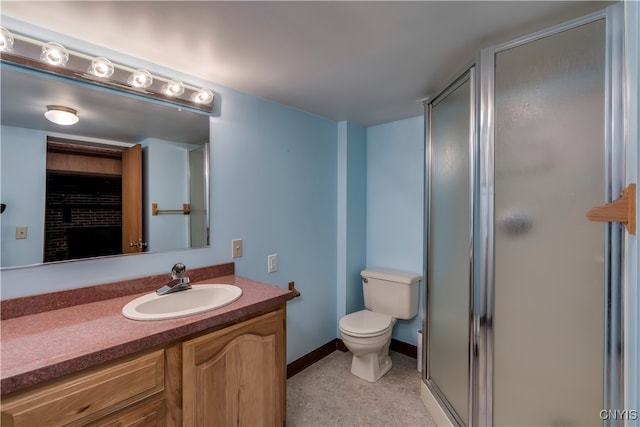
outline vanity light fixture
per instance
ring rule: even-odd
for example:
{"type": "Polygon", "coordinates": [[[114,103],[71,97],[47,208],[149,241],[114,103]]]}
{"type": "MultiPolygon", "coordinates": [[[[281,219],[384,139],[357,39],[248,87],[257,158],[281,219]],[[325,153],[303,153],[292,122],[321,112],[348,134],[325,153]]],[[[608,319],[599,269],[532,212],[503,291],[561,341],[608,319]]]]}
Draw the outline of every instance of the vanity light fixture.
{"type": "Polygon", "coordinates": [[[79,120],[76,110],[68,107],[55,105],[48,105],[47,110],[44,114],[47,119],[48,120],[56,124],[65,126],[72,125],[76,124],[79,120]]]}
{"type": "Polygon", "coordinates": [[[212,91],[206,88],[202,88],[197,91],[193,92],[191,96],[191,100],[196,103],[201,104],[207,104],[213,101],[214,95],[212,91]]]}
{"type": "Polygon", "coordinates": [[[84,53],[68,50],[59,43],[42,41],[11,32],[0,26],[0,61],[14,66],[35,70],[65,78],[82,81],[139,96],[154,99],[199,111],[212,112],[214,107],[214,95],[211,90],[186,84],[179,80],[153,75],[147,70],[128,67],[124,65],[112,63],[109,59],[98,55],[92,56],[84,53]],[[40,49],[42,53],[38,56],[40,49]]]}
{"type": "Polygon", "coordinates": [[[132,87],[145,89],[149,87],[153,83],[153,79],[151,75],[147,70],[142,69],[138,69],[133,71],[129,77],[127,81],[132,87]]]}
{"type": "Polygon", "coordinates": [[[5,28],[0,26],[0,51],[5,52],[13,52],[14,39],[13,35],[5,28]]]}
{"type": "Polygon", "coordinates": [[[98,57],[93,59],[87,71],[91,74],[98,77],[103,78],[108,78],[112,76],[115,68],[109,59],[102,57],[98,57]]]}
{"type": "Polygon", "coordinates": [[[164,94],[168,96],[175,97],[182,95],[184,92],[184,85],[181,81],[176,79],[172,79],[165,83],[161,89],[164,94]]]}
{"type": "Polygon", "coordinates": [[[54,42],[50,42],[45,44],[42,48],[42,52],[40,56],[40,60],[49,64],[57,66],[65,66],[69,59],[69,52],[61,44],[54,42]]]}

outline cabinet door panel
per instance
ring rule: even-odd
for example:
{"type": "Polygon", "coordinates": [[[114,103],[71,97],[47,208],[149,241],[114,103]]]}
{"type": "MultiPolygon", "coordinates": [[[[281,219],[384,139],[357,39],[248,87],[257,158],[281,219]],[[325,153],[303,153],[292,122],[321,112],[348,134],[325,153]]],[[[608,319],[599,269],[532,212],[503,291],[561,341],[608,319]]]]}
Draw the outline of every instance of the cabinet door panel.
{"type": "Polygon", "coordinates": [[[183,349],[183,373],[184,377],[183,425],[240,426],[283,425],[285,416],[285,396],[284,313],[281,309],[276,311],[207,335],[185,342],[183,349]]]}

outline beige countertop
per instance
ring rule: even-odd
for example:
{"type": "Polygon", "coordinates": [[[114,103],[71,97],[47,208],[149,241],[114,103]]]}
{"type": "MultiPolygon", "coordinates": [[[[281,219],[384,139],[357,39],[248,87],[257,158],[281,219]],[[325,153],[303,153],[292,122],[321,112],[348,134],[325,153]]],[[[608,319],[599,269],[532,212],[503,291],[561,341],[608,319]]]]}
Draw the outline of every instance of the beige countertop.
{"type": "Polygon", "coordinates": [[[148,292],[127,295],[8,319],[0,321],[0,351],[1,395],[9,393],[96,365],[141,351],[170,343],[212,328],[218,328],[279,307],[292,298],[293,294],[288,290],[255,281],[232,274],[215,278],[216,283],[232,284],[242,288],[243,294],[237,301],[215,310],[182,318],[158,321],[138,321],[127,319],[121,313],[122,307],[131,300],[148,292]]]}

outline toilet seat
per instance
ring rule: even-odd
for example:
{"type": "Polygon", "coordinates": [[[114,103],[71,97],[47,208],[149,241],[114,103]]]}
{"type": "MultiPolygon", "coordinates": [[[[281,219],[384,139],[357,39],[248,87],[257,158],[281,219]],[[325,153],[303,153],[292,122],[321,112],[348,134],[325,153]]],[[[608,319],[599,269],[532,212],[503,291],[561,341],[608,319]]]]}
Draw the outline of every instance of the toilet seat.
{"type": "Polygon", "coordinates": [[[393,326],[394,322],[392,317],[381,313],[377,313],[369,310],[362,310],[347,315],[341,318],[339,323],[339,327],[342,332],[351,336],[364,338],[382,335],[391,330],[393,326]]]}

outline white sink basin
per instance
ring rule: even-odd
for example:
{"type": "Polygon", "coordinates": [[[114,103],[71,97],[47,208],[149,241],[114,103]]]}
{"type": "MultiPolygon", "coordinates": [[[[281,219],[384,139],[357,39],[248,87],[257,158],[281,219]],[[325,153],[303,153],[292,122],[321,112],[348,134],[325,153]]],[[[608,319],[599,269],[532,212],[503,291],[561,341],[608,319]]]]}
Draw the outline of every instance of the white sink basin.
{"type": "Polygon", "coordinates": [[[122,314],[129,319],[138,320],[163,320],[187,316],[200,313],[218,308],[236,301],[242,294],[242,290],[237,286],[225,284],[201,284],[192,285],[192,289],[177,292],[165,295],[158,295],[154,292],[134,299],[123,307],[122,314]]]}

